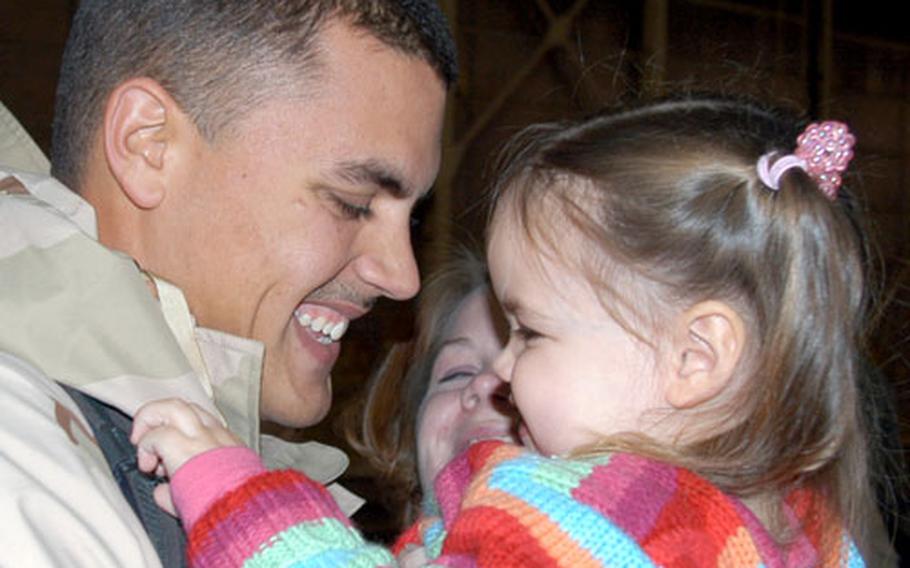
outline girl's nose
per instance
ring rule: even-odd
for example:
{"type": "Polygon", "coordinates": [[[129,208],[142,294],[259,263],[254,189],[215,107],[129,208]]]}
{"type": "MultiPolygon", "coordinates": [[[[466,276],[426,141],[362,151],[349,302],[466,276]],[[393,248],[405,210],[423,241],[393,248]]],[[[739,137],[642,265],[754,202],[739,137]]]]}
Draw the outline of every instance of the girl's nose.
{"type": "Polygon", "coordinates": [[[509,344],[505,345],[496,357],[491,366],[492,373],[495,373],[500,380],[507,383],[511,382],[512,367],[514,366],[515,358],[510,348],[511,342],[510,340],[509,344]]]}

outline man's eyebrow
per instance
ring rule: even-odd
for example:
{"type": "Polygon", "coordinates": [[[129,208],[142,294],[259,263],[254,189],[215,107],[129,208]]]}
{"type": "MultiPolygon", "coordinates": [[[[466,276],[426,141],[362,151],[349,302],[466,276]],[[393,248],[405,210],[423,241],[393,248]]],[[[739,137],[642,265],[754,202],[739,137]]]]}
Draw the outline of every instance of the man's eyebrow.
{"type": "Polygon", "coordinates": [[[401,174],[393,168],[374,160],[352,161],[342,162],[334,171],[347,182],[358,185],[367,184],[380,187],[396,198],[405,198],[412,194],[412,189],[405,183],[401,174]]]}

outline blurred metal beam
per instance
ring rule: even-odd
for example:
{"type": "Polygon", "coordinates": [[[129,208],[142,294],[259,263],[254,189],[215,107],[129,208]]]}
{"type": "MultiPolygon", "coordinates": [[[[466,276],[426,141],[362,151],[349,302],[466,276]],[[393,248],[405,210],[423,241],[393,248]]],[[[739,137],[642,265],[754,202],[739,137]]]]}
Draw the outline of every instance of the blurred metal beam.
{"type": "MultiPolygon", "coordinates": [[[[485,129],[504,105],[517,91],[551,49],[567,44],[575,19],[590,0],[577,0],[565,13],[555,15],[544,0],[537,0],[538,6],[548,19],[548,30],[541,42],[531,55],[506,82],[460,137],[454,135],[455,116],[448,114],[443,149],[443,159],[440,172],[436,182],[433,208],[429,215],[432,245],[425,255],[427,268],[432,269],[443,259],[452,246],[452,194],[457,173],[467,150],[476,137],[485,129]]],[[[456,0],[446,0],[441,4],[452,24],[457,31],[457,19],[456,0]]],[[[455,105],[449,105],[448,113],[452,113],[455,105]]]]}
{"type": "MultiPolygon", "coordinates": [[[[452,209],[455,173],[459,164],[453,162],[451,153],[459,145],[456,136],[457,119],[455,99],[463,86],[467,74],[465,69],[461,69],[458,84],[452,86],[449,90],[445,113],[444,128],[442,138],[442,160],[439,173],[435,184],[432,208],[428,215],[431,247],[419,247],[422,264],[431,269],[441,261],[448,250],[452,232],[452,209]]],[[[457,0],[441,0],[440,5],[449,21],[454,39],[458,39],[460,29],[457,0]]]]}
{"type": "Polygon", "coordinates": [[[668,29],[669,9],[668,0],[645,0],[643,15],[643,38],[642,53],[643,71],[642,84],[643,92],[648,95],[659,95],[663,93],[666,75],[667,63],[668,29]]]}
{"type": "Polygon", "coordinates": [[[819,98],[818,105],[820,116],[828,117],[831,111],[832,89],[834,70],[834,15],[833,0],[821,0],[822,6],[822,15],[821,40],[818,45],[819,53],[819,68],[820,72],[819,83],[819,98]]]}
{"type": "MultiPolygon", "coordinates": [[[[724,0],[685,0],[686,3],[697,6],[710,8],[743,15],[788,22],[806,27],[805,15],[790,13],[784,10],[758,7],[743,4],[724,0]]],[[[910,51],[910,42],[885,39],[873,36],[835,31],[832,36],[838,41],[843,41],[874,48],[904,52],[910,51]]]]}
{"type": "Polygon", "coordinates": [[[830,110],[832,76],[833,72],[833,0],[808,0],[805,6],[806,43],[804,47],[806,54],[806,83],[809,115],[816,118],[828,115],[830,110]]]}

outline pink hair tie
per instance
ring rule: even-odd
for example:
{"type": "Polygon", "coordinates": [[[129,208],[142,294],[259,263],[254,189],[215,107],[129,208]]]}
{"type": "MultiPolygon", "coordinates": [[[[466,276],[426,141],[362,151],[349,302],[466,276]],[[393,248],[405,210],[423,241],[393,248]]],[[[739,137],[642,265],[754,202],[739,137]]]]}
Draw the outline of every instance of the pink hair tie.
{"type": "Polygon", "coordinates": [[[777,154],[774,152],[770,152],[760,157],[757,165],[758,175],[764,184],[775,191],[779,190],[779,182],[783,173],[794,167],[802,169],[806,172],[807,168],[806,161],[795,155],[791,154],[775,160],[772,166],[770,163],[771,159],[777,154]]]}
{"type": "Polygon", "coordinates": [[[854,154],[853,149],[856,140],[845,124],[837,121],[826,121],[810,124],[797,139],[797,147],[794,153],[771,161],[777,153],[773,152],[765,154],[758,160],[757,167],[758,176],[765,185],[774,190],[778,190],[781,177],[789,169],[797,167],[807,172],[829,199],[834,200],[842,182],[841,175],[846,169],[854,154]]]}

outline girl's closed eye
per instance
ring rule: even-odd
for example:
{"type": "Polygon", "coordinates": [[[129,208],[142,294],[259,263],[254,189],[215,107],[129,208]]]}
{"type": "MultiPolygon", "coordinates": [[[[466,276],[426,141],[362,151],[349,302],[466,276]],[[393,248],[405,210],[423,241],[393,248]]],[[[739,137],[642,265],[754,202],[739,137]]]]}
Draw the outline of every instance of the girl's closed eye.
{"type": "Polygon", "coordinates": [[[535,330],[523,325],[519,324],[512,332],[517,338],[526,343],[530,342],[536,339],[543,337],[540,333],[535,330]]]}

